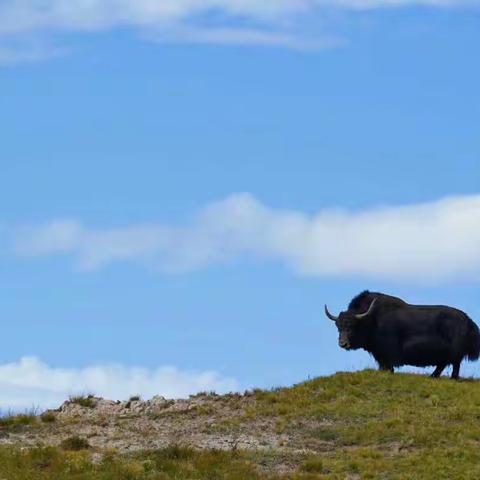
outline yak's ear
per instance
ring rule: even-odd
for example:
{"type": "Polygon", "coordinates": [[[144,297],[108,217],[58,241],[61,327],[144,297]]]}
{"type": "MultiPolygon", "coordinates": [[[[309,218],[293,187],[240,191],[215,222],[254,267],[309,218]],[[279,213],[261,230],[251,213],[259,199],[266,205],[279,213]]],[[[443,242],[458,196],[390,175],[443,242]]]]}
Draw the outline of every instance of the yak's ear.
{"type": "Polygon", "coordinates": [[[326,305],[325,306],[325,313],[327,317],[331,320],[335,322],[338,320],[338,317],[335,316],[330,313],[326,305]]]}

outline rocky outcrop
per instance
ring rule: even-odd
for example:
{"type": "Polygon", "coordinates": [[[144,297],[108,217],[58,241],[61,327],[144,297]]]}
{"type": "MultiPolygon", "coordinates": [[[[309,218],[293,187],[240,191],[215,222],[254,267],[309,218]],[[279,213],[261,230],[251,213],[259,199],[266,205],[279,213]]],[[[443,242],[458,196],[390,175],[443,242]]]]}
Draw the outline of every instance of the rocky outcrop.
{"type": "Polygon", "coordinates": [[[291,439],[276,432],[275,420],[251,418],[247,415],[248,409],[255,404],[255,395],[247,393],[243,395],[233,394],[221,396],[214,394],[199,394],[188,399],[170,400],[160,396],[156,396],[149,400],[134,398],[127,401],[113,401],[97,397],[77,398],[66,401],[58,409],[45,412],[42,416],[49,419],[49,423],[40,421],[20,432],[11,432],[2,439],[0,443],[21,443],[25,445],[43,444],[58,445],[73,435],[87,439],[92,448],[100,450],[115,449],[122,452],[147,449],[162,448],[172,444],[177,444],[208,449],[253,449],[288,448],[291,439]]]}

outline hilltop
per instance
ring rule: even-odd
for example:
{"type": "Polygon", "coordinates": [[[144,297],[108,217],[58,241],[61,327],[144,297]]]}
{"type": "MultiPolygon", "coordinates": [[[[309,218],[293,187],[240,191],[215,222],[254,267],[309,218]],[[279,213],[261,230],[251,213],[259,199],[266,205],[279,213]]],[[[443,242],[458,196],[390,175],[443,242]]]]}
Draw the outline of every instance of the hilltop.
{"type": "Polygon", "coordinates": [[[477,479],[480,475],[480,382],[471,380],[455,382],[447,378],[436,380],[421,375],[388,373],[367,370],[354,373],[342,373],[271,391],[256,390],[238,394],[220,395],[205,393],[175,401],[157,397],[147,401],[134,397],[128,401],[119,402],[93,397],[74,397],[55,410],[45,412],[41,416],[25,415],[4,418],[0,423],[0,478],[11,480],[30,479],[181,480],[317,479],[326,478],[351,479],[477,479]]]}

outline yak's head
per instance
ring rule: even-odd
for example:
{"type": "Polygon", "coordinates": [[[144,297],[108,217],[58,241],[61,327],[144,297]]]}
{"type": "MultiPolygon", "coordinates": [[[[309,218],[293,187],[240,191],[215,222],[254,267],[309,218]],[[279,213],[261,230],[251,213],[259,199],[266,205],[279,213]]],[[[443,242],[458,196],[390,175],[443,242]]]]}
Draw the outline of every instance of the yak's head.
{"type": "Polygon", "coordinates": [[[367,346],[368,339],[372,326],[370,319],[375,307],[376,299],[373,299],[368,309],[363,313],[356,313],[348,310],[340,313],[339,316],[335,316],[330,313],[326,305],[325,306],[325,312],[328,318],[336,323],[337,328],[339,332],[339,346],[347,350],[363,348],[367,346]]]}

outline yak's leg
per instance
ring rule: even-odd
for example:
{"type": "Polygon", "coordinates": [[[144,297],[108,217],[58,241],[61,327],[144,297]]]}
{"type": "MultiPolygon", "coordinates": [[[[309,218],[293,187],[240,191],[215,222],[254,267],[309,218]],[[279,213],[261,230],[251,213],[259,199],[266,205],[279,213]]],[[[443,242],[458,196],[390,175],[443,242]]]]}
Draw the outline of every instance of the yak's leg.
{"type": "Polygon", "coordinates": [[[379,366],[379,370],[382,371],[388,371],[392,373],[394,373],[394,368],[392,366],[380,364],[379,366]]]}
{"type": "Polygon", "coordinates": [[[438,378],[441,374],[445,368],[446,366],[446,364],[441,364],[437,365],[434,371],[431,375],[432,378],[438,378]]]}
{"type": "Polygon", "coordinates": [[[453,368],[451,376],[452,379],[456,379],[456,381],[459,377],[460,366],[461,362],[457,362],[453,363],[453,368]]]}

